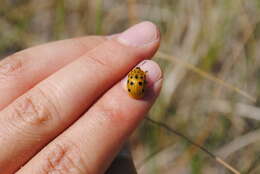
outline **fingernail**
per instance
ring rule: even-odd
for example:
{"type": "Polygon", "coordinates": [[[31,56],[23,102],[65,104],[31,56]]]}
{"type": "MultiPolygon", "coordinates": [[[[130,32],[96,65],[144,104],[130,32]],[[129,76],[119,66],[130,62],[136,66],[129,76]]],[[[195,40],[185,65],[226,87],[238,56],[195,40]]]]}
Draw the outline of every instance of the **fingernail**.
{"type": "Polygon", "coordinates": [[[143,61],[136,66],[139,67],[143,70],[142,71],[146,72],[146,77],[147,85],[148,87],[153,85],[154,84],[162,78],[162,72],[158,64],[155,62],[151,60],[145,60],[143,61]]]}
{"type": "Polygon", "coordinates": [[[140,47],[144,46],[155,41],[159,39],[159,32],[156,26],[152,23],[147,21],[148,22],[143,22],[135,25],[125,31],[118,37],[118,41],[123,44],[131,46],[140,47]]]}

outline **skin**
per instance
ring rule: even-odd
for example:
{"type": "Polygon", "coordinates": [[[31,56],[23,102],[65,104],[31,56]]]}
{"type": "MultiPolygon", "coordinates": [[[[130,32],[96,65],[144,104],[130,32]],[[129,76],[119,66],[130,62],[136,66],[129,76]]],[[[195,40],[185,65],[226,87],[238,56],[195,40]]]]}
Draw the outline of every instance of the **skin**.
{"type": "MultiPolygon", "coordinates": [[[[154,83],[144,99],[138,100],[129,97],[121,79],[137,64],[143,60],[151,58],[158,48],[160,39],[158,35],[152,42],[138,46],[129,44],[115,37],[92,36],[53,42],[27,49],[10,56],[0,62],[0,166],[0,173],[7,174],[15,173],[20,174],[45,174],[49,173],[74,174],[100,174],[105,172],[128,137],[151,107],[160,90],[161,84],[161,76],[159,68],[152,61],[147,63],[151,69],[156,68],[158,77],[150,76],[150,83],[154,83]]],[[[122,169],[113,164],[109,172],[125,171],[127,166],[133,171],[133,163],[129,161],[122,169]]],[[[148,29],[155,28],[153,24],[147,22],[138,27],[144,27],[148,29]]]]}

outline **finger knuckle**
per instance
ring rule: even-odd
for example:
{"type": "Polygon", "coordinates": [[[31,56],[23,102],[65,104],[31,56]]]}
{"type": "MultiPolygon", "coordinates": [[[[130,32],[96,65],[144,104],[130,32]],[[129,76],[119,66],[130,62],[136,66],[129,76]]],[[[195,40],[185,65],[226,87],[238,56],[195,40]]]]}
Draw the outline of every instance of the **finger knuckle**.
{"type": "Polygon", "coordinates": [[[54,116],[58,114],[56,107],[54,103],[51,99],[49,99],[48,95],[43,92],[44,91],[39,88],[34,88],[33,90],[20,98],[16,101],[14,103],[11,107],[11,108],[13,112],[12,116],[17,120],[21,121],[21,122],[31,126],[40,126],[45,125],[52,120],[54,116]]]}
{"type": "Polygon", "coordinates": [[[112,99],[111,99],[109,103],[99,103],[99,105],[97,105],[97,107],[98,113],[99,113],[104,117],[114,123],[117,123],[123,121],[120,119],[124,118],[124,113],[121,108],[120,104],[118,104],[118,102],[112,99]]]}
{"type": "Polygon", "coordinates": [[[109,65],[107,61],[105,60],[107,59],[104,59],[101,57],[96,56],[88,55],[89,60],[93,62],[91,63],[93,63],[98,66],[100,66],[104,68],[105,67],[109,67],[109,65]]]}
{"type": "Polygon", "coordinates": [[[103,68],[110,69],[117,65],[114,65],[115,57],[118,57],[114,55],[116,54],[115,50],[111,49],[111,45],[107,45],[110,43],[106,42],[103,42],[100,47],[96,47],[96,48],[87,53],[86,57],[87,59],[85,60],[89,61],[87,60],[92,61],[89,63],[94,63],[95,65],[100,66],[103,68]],[[102,48],[103,47],[107,48],[106,49],[102,49],[102,48]],[[101,52],[100,49],[101,49],[103,50],[101,52]]]}
{"type": "Polygon", "coordinates": [[[92,49],[104,42],[106,40],[102,37],[98,36],[87,36],[89,37],[81,38],[76,38],[72,39],[73,44],[75,44],[78,48],[82,48],[82,50],[91,49],[92,49]],[[90,43],[92,44],[89,44],[90,43]]]}
{"type": "Polygon", "coordinates": [[[23,57],[25,57],[27,56],[25,52],[22,51],[14,54],[8,57],[2,61],[0,63],[0,81],[5,81],[17,75],[18,75],[22,68],[24,64],[23,57]]]}
{"type": "Polygon", "coordinates": [[[51,147],[47,149],[45,156],[45,162],[41,170],[41,174],[47,174],[51,173],[64,174],[70,173],[81,174],[85,173],[84,174],[88,173],[87,170],[86,166],[83,161],[81,157],[81,152],[80,154],[79,149],[76,144],[66,142],[66,143],[57,142],[50,146],[51,147]]]}
{"type": "Polygon", "coordinates": [[[112,69],[113,69],[108,60],[103,59],[102,56],[91,55],[87,55],[87,57],[85,57],[85,56],[80,59],[79,60],[78,64],[79,62],[81,69],[85,71],[86,72],[95,72],[95,76],[98,77],[100,77],[104,75],[105,74],[112,74],[114,73],[112,69]]]}

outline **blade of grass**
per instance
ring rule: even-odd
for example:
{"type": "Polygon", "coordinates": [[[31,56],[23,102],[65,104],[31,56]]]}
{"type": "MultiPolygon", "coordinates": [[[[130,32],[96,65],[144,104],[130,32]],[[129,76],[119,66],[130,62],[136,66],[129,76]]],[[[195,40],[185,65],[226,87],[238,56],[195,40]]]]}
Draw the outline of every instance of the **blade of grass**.
{"type": "Polygon", "coordinates": [[[102,28],[103,12],[103,1],[101,0],[96,0],[96,33],[97,35],[102,34],[102,28]]]}
{"type": "Polygon", "coordinates": [[[165,123],[156,121],[148,117],[145,117],[145,119],[151,123],[156,125],[174,134],[183,138],[187,141],[194,146],[198,148],[207,154],[216,161],[229,170],[233,173],[236,174],[242,174],[234,168],[219,157],[218,157],[212,153],[204,147],[194,142],[189,138],[183,134],[175,130],[166,124],[165,123]]]}
{"type": "Polygon", "coordinates": [[[155,55],[160,58],[165,59],[181,64],[185,67],[194,72],[205,78],[218,84],[224,87],[234,91],[239,94],[245,97],[253,102],[256,102],[256,98],[253,97],[244,91],[216,77],[198,68],[191,64],[173,56],[166,54],[162,52],[159,52],[155,55]]]}
{"type": "Polygon", "coordinates": [[[128,12],[128,20],[130,25],[136,24],[138,22],[137,11],[136,6],[137,8],[137,4],[136,0],[127,0],[128,12]]]}

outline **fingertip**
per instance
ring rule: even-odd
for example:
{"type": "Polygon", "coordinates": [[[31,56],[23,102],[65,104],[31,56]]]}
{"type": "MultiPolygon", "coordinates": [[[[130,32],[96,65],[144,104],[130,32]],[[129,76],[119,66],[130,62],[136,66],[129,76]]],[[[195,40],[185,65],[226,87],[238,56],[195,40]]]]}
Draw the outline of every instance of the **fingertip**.
{"type": "Polygon", "coordinates": [[[139,67],[144,71],[146,72],[146,79],[148,83],[148,86],[152,86],[154,84],[162,78],[162,72],[160,67],[155,61],[151,60],[145,60],[143,61],[137,65],[139,67]]]}
{"type": "Polygon", "coordinates": [[[163,74],[160,67],[155,61],[151,60],[145,60],[139,64],[141,69],[146,72],[147,87],[146,92],[144,98],[144,99],[149,100],[151,100],[155,98],[159,95],[163,82],[163,74]]]}
{"type": "Polygon", "coordinates": [[[133,26],[126,30],[116,38],[121,43],[125,45],[136,47],[142,47],[159,40],[160,38],[160,33],[156,25],[149,21],[144,21],[133,26]]]}

